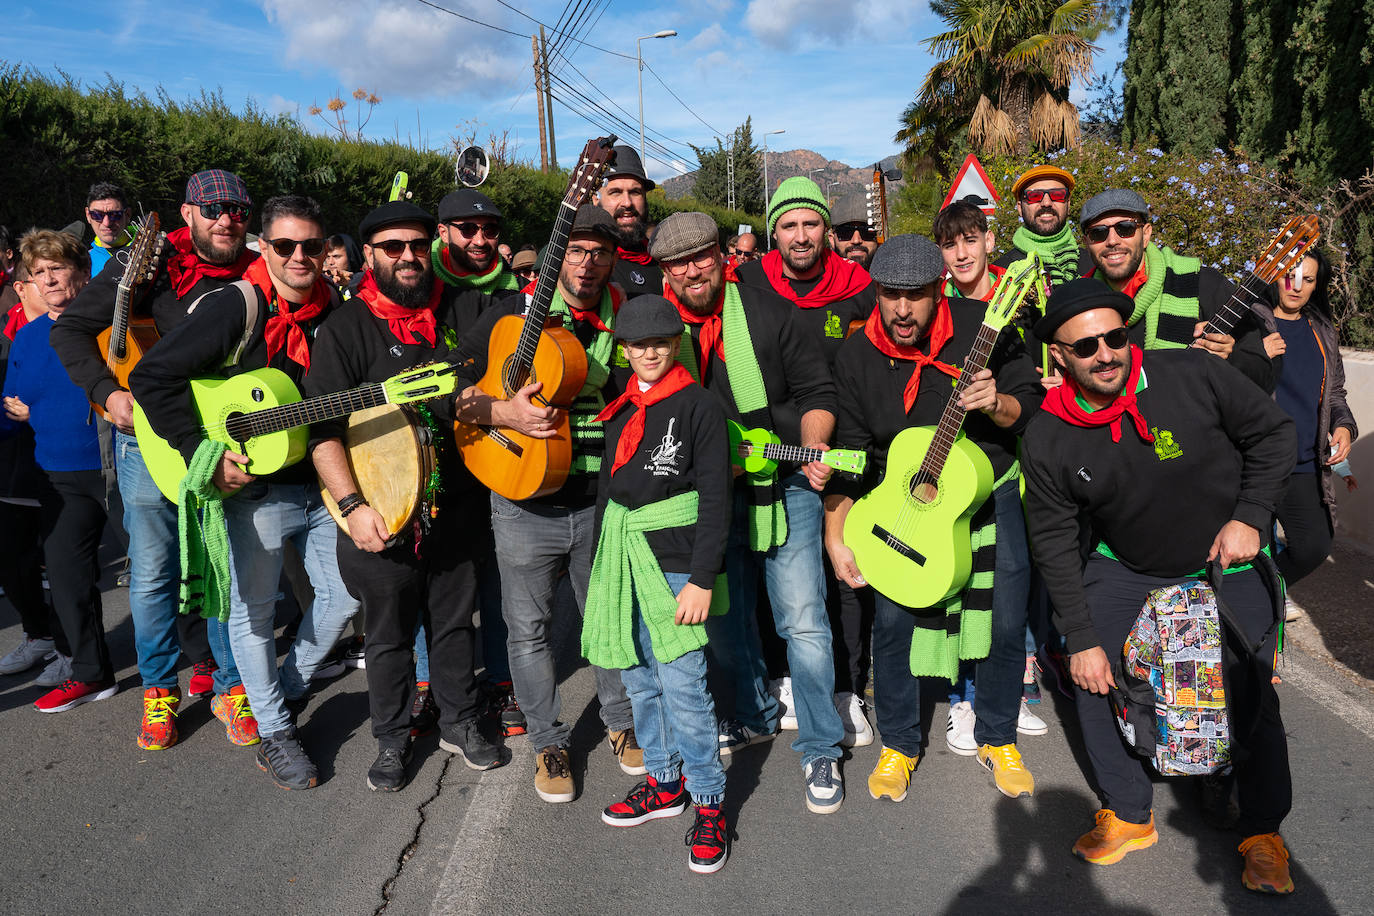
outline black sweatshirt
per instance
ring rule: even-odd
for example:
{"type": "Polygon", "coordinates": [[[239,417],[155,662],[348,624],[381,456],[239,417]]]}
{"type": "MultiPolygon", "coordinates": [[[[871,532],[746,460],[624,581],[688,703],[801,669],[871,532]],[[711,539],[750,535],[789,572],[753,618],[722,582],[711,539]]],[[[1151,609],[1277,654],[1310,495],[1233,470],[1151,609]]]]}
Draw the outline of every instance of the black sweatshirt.
{"type": "MultiPolygon", "coordinates": [[[[646,409],[644,434],[637,452],[612,475],[611,471],[620,437],[638,408],[629,403],[606,423],[606,449],[599,475],[596,534],[599,541],[601,519],[609,499],[632,510],[694,489],[698,494],[698,518],[695,525],[646,532],[646,540],[664,573],[689,573],[691,583],[710,590],[722,568],[730,521],[732,474],[725,418],[717,400],[695,383],[646,409]]],[[[637,385],[639,380],[632,378],[628,384],[637,385]]]]}
{"type": "MultiPolygon", "coordinates": [[[[850,322],[866,320],[876,304],[877,282],[871,282],[868,286],[852,297],[831,302],[822,307],[802,308],[792,303],[798,321],[809,335],[822,343],[821,349],[829,365],[833,365],[840,348],[849,332],[850,322]]],[[[760,259],[745,263],[736,269],[741,283],[776,293],[763,268],[760,259]]],[[[805,296],[820,283],[825,274],[821,274],[810,280],[786,280],[798,296],[805,296]]],[[[838,260],[838,255],[831,255],[838,260]]]]}
{"type": "MultiPolygon", "coordinates": [[[[913,362],[890,358],[877,349],[862,330],[851,336],[840,349],[833,371],[840,404],[834,447],[869,450],[870,458],[862,480],[841,473],[832,476],[827,490],[856,499],[873,489],[884,476],[889,445],[898,433],[909,427],[936,425],[953,393],[954,378],[929,365],[923,368],[919,391],[910,412],[904,412],[903,392],[911,376],[913,362]]],[[[989,359],[999,393],[1013,396],[1021,405],[1021,414],[1011,428],[1001,429],[982,410],[967,414],[962,430],[989,457],[995,480],[1008,471],[1016,457],[1017,437],[1043,400],[1043,389],[1018,333],[1010,326],[1000,332],[989,359]]],[[[937,360],[960,368],[967,358],[981,326],[985,303],[957,298],[950,300],[954,334],[938,353],[937,360]]]]}
{"type": "MultiPolygon", "coordinates": [[[[66,309],[51,331],[51,343],[74,383],[83,389],[92,403],[103,406],[109,395],[121,387],[105,367],[105,355],[96,344],[97,336],[112,325],[118,284],[124,273],[124,265],[112,257],[100,274],[89,283],[66,309]]],[[[160,266],[150,288],[136,288],[132,317],[153,317],[159,335],[165,336],[183,320],[187,309],[201,296],[235,281],[203,277],[183,297],[177,297],[164,265],[160,266]]]]}
{"type": "MultiPolygon", "coordinates": [[[[270,303],[260,289],[253,287],[259,305],[256,327],[236,366],[223,366],[243,338],[247,319],[246,305],[239,289],[232,285],[210,293],[140,361],[130,377],[131,388],[154,432],[175,447],[189,464],[204,436],[190,400],[189,381],[194,378],[232,376],[269,365],[286,373],[300,390],[305,370],[288,356],[285,345],[268,363],[264,328],[276,311],[275,301],[270,303]]],[[[278,483],[310,483],[316,479],[309,461],[302,461],[263,479],[278,483]]],[[[338,296],[331,294],[331,302],[319,316],[300,325],[309,340],[314,338],[321,324],[338,306],[338,296]]]]}
{"type": "Polygon", "coordinates": [[[645,266],[619,257],[613,267],[612,280],[620,286],[625,293],[627,299],[646,294],[662,295],[664,287],[662,270],[655,262],[645,266]]]}
{"type": "Polygon", "coordinates": [[[1070,653],[1098,646],[1082,583],[1083,550],[1103,541],[1125,566],[1139,573],[1164,578],[1184,578],[1203,568],[1213,539],[1232,518],[1256,528],[1267,543],[1274,512],[1297,454],[1292,420],[1269,398],[1228,363],[1196,349],[1147,351],[1143,361],[1146,387],[1138,393],[1138,407],[1156,439],[1153,445],[1140,438],[1129,416],[1122,416],[1121,441],[1114,444],[1108,427],[1078,428],[1042,409],[1027,426],[1022,443],[1022,464],[1027,483],[1026,510],[1034,557],[1050,590],[1058,630],[1065,636],[1070,653]]]}

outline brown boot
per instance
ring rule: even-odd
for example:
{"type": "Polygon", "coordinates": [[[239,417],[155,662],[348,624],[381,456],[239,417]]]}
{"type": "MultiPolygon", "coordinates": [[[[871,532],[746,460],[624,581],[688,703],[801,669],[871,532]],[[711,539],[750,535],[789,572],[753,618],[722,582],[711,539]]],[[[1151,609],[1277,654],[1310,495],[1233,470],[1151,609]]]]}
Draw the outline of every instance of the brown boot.
{"type": "Polygon", "coordinates": [[[648,773],[643,761],[643,752],[638,744],[633,726],[624,730],[609,730],[608,738],[611,749],[618,759],[619,765],[623,772],[629,775],[643,775],[648,773]]]}

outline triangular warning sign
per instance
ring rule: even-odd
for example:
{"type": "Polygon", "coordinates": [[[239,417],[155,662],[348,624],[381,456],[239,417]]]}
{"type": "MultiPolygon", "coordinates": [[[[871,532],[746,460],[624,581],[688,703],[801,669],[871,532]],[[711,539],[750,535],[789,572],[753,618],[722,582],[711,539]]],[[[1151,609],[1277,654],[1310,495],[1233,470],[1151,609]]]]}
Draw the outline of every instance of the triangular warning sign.
{"type": "Polygon", "coordinates": [[[969,154],[958,172],[951,188],[941,206],[942,210],[954,201],[973,195],[985,203],[980,207],[987,215],[992,215],[1000,198],[982,166],[974,154],[969,154]]]}

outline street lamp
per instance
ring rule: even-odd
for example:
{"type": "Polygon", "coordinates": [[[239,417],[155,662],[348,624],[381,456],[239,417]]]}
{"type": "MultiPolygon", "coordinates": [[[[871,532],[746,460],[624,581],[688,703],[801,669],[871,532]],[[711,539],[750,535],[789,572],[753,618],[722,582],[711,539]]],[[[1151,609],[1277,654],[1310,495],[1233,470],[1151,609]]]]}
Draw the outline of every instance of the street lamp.
{"type": "MultiPolygon", "coordinates": [[[[766,132],[763,136],[763,168],[764,190],[763,200],[764,204],[765,229],[767,225],[767,211],[769,200],[769,185],[767,172],[768,166],[767,156],[768,152],[768,136],[785,133],[785,128],[766,132]]],[[[771,233],[766,232],[766,250],[771,250],[771,233]]]]}
{"type": "Polygon", "coordinates": [[[674,30],[662,30],[647,36],[643,36],[636,39],[638,70],[639,122],[639,150],[641,165],[642,167],[645,157],[644,121],[643,108],[642,73],[644,66],[642,55],[641,42],[646,39],[675,37],[678,33],[674,30]]]}
{"type": "Polygon", "coordinates": [[[819,167],[821,168],[812,169],[808,170],[808,177],[812,176],[818,172],[824,172],[826,167],[819,167]]]}

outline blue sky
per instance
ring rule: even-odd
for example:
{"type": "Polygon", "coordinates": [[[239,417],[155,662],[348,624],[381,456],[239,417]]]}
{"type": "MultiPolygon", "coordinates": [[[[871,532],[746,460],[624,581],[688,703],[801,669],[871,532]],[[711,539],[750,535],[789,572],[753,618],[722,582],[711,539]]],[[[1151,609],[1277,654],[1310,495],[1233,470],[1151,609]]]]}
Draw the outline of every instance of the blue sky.
{"type": "MultiPolygon", "coordinates": [[[[151,96],[160,88],[175,100],[218,89],[237,111],[250,99],[266,110],[292,113],[313,129],[328,130],[307,108],[361,86],[383,98],[364,133],[437,147],[473,129],[481,139],[509,128],[520,158],[538,160],[538,137],[529,40],[484,28],[412,0],[197,0],[128,0],[115,4],[11,1],[0,39],[0,59],[50,72],[59,69],[90,86],[112,78],[151,96]]],[[[666,147],[645,165],[658,180],[696,166],[688,144],[713,145],[713,130],[727,133],[752,114],[757,143],[765,130],[786,130],[768,141],[772,150],[807,148],[857,167],[897,152],[897,119],[932,62],[919,43],[939,26],[925,2],[854,0],[683,0],[673,3],[584,0],[600,19],[581,37],[590,44],[566,44],[561,76],[631,124],[625,140],[637,144],[635,37],[674,28],[678,37],[644,41],[644,106],[646,129],[666,147]]],[[[539,27],[510,7],[552,26],[566,4],[544,0],[433,0],[438,6],[525,35],[539,27]]],[[[561,163],[569,164],[588,138],[603,132],[555,101],[556,140],[561,163]]],[[[1107,71],[1122,55],[1122,35],[1105,36],[1097,67],[1107,71]]]]}

